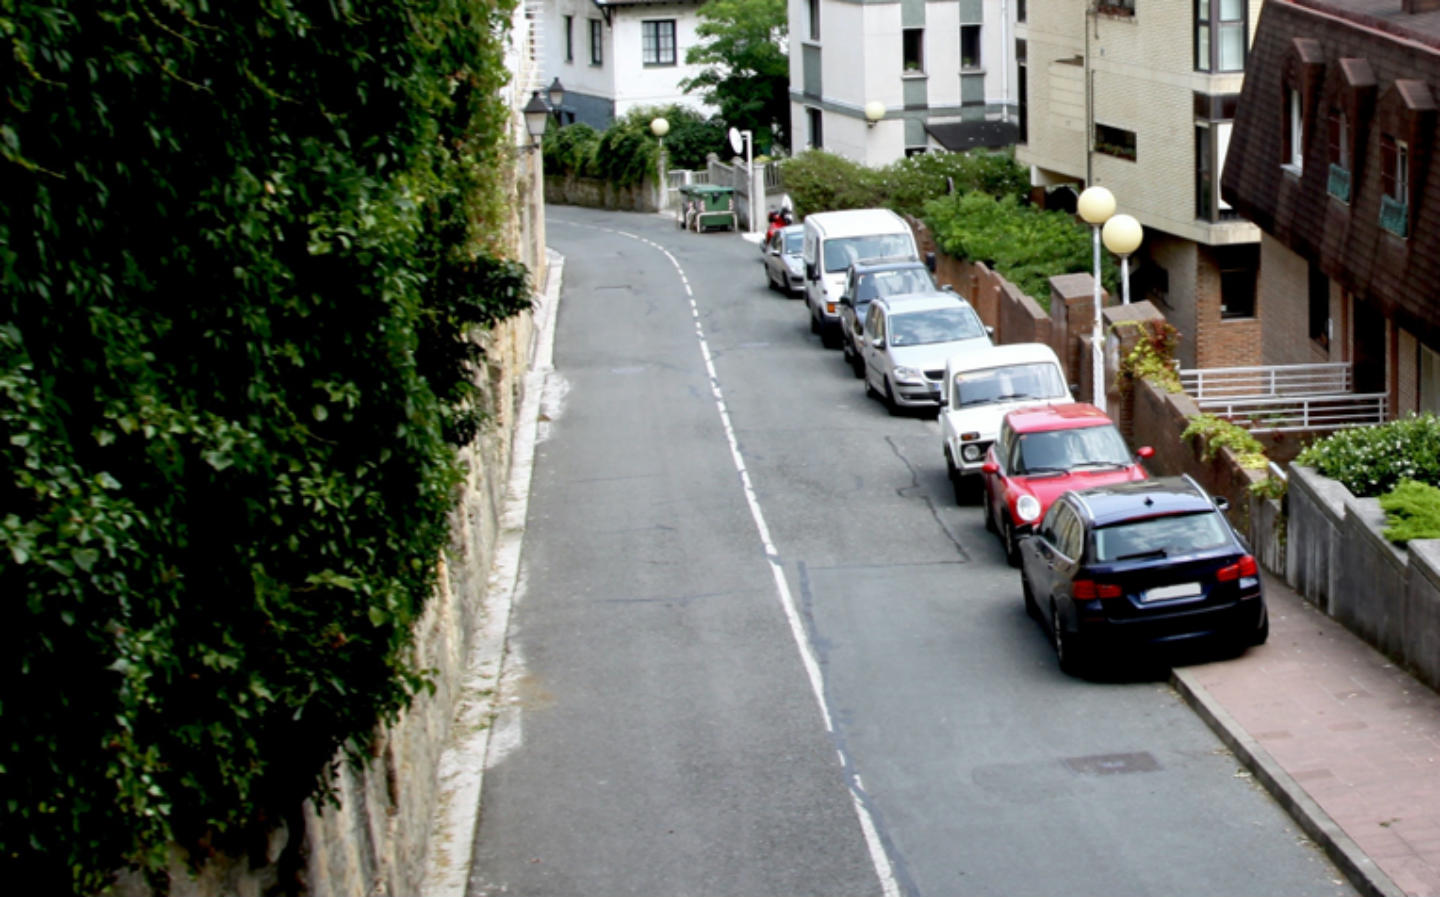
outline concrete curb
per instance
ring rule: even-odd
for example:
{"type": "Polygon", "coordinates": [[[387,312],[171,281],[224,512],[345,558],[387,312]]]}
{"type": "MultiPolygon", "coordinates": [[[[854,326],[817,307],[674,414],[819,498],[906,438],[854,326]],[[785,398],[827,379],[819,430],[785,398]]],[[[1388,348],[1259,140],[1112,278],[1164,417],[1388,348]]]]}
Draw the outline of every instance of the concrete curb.
{"type": "Polygon", "coordinates": [[[437,769],[439,788],[426,847],[422,893],[428,897],[463,897],[468,890],[486,760],[490,747],[511,610],[520,581],[520,561],[545,383],[553,370],[553,346],[564,258],[549,250],[545,294],[535,300],[535,334],[513,441],[512,460],[491,571],[484,597],[484,619],[467,660],[449,740],[443,750],[437,769]]]}
{"type": "Polygon", "coordinates": [[[1311,838],[1320,846],[1356,889],[1366,897],[1406,897],[1405,893],[1379,867],[1231,715],[1205,689],[1195,674],[1183,669],[1174,669],[1170,681],[1186,702],[1222,740],[1311,838]]]}

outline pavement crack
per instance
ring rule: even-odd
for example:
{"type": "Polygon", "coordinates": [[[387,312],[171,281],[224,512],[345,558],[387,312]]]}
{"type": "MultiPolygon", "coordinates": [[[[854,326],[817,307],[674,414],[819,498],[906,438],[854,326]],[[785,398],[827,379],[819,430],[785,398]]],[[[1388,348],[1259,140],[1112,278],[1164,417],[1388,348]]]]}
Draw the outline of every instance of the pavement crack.
{"type": "Polygon", "coordinates": [[[918,470],[891,436],[886,436],[885,440],[896,457],[905,465],[911,476],[911,482],[909,486],[898,488],[895,492],[903,499],[917,498],[923,501],[929,509],[932,517],[942,532],[953,545],[964,562],[969,563],[972,559],[957,536],[943,519],[933,498],[921,485],[918,470]]]}

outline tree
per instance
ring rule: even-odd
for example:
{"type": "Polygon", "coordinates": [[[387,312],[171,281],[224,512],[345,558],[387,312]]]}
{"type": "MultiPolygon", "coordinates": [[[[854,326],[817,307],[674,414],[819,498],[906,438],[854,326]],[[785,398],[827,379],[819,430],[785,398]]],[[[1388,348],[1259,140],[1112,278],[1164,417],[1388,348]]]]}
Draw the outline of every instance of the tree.
{"type": "Polygon", "coordinates": [[[789,131],[789,63],[785,48],[787,33],[787,10],[785,0],[710,0],[699,9],[698,44],[687,50],[686,63],[707,66],[699,74],[681,83],[686,92],[702,91],[706,101],[720,108],[720,116],[734,127],[753,131],[755,146],[767,151],[773,143],[786,144],[789,131]]]}

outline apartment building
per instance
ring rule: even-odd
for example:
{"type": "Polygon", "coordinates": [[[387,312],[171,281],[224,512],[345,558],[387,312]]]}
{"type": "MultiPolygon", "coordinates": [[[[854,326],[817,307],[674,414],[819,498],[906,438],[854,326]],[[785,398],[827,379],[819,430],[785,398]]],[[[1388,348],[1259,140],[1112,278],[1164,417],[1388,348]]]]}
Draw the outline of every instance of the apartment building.
{"type": "Polygon", "coordinates": [[[1262,310],[1256,300],[1260,229],[1241,218],[1220,194],[1219,184],[1248,63],[1250,38],[1260,12],[1261,0],[1029,0],[1017,8],[1015,47],[1020,88],[1020,139],[1016,157],[1031,168],[1032,183],[1059,205],[1088,185],[1104,185],[1117,197],[1117,211],[1133,215],[1144,226],[1144,242],[1132,261],[1131,299],[1150,299],[1182,334],[1178,354],[1185,367],[1217,367],[1261,364],[1260,333],[1262,310]]]}
{"type": "Polygon", "coordinates": [[[818,147],[869,165],[885,165],[907,155],[937,149],[1010,146],[1018,133],[1018,89],[1014,53],[1015,0],[788,0],[792,152],[818,147]]]}
{"type": "Polygon", "coordinates": [[[1268,0],[1260,17],[1222,185],[1222,196],[1262,228],[1259,301],[1264,310],[1263,354],[1267,363],[1352,362],[1355,392],[1387,394],[1391,416],[1411,411],[1440,411],[1440,185],[1430,179],[1430,159],[1440,140],[1437,100],[1440,95],[1440,0],[1268,0]]]}
{"type": "Polygon", "coordinates": [[[543,72],[547,83],[558,76],[565,91],[562,112],[565,123],[582,122],[602,130],[634,108],[677,104],[691,107],[708,116],[717,112],[696,94],[686,94],[679,83],[697,74],[701,67],[685,64],[685,50],[695,45],[700,0],[541,0],[545,39],[543,72]]]}

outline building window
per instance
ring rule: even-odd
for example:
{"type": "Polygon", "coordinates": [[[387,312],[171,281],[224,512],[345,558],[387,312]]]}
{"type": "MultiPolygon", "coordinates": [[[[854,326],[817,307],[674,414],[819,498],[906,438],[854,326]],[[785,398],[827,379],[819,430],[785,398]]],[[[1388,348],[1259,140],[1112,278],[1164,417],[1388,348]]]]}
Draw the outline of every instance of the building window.
{"type": "Polygon", "coordinates": [[[1097,9],[1101,14],[1124,16],[1133,16],[1135,9],[1135,0],[1098,0],[1097,9]]]}
{"type": "Polygon", "coordinates": [[[1237,219],[1239,215],[1222,198],[1220,192],[1220,176],[1223,171],[1232,130],[1232,121],[1238,101],[1238,94],[1209,94],[1197,92],[1194,96],[1194,108],[1196,119],[1195,136],[1196,214],[1198,219],[1211,222],[1237,219]]]}
{"type": "Polygon", "coordinates": [[[598,66],[603,65],[603,33],[601,19],[589,19],[590,39],[590,61],[592,65],[598,66]]]}
{"type": "Polygon", "coordinates": [[[1136,137],[1135,132],[1096,123],[1094,138],[1095,143],[1094,151],[1132,161],[1136,160],[1136,137]]]}
{"type": "Polygon", "coordinates": [[[1016,40],[1018,109],[1018,132],[1017,141],[1021,144],[1028,144],[1028,63],[1026,57],[1027,49],[1025,40],[1016,40]]]}
{"type": "Polygon", "coordinates": [[[1196,178],[1196,218],[1207,221],[1214,220],[1216,192],[1215,161],[1211,127],[1206,122],[1195,126],[1196,178]]]}
{"type": "Polygon", "coordinates": [[[1421,344],[1419,348],[1417,387],[1417,410],[1422,413],[1440,413],[1440,354],[1421,344]]]}
{"type": "Polygon", "coordinates": [[[1301,92],[1297,89],[1292,88],[1287,91],[1286,109],[1287,117],[1287,125],[1285,145],[1285,165],[1297,174],[1303,171],[1304,143],[1304,118],[1301,92]]]}
{"type": "Polygon", "coordinates": [[[565,15],[564,20],[565,63],[573,63],[574,59],[573,32],[573,25],[574,17],[570,15],[565,15]]]}
{"type": "Polygon", "coordinates": [[[809,16],[809,38],[813,41],[820,41],[820,36],[821,21],[820,14],[820,4],[821,0],[809,0],[808,4],[809,16]]]}
{"type": "Polygon", "coordinates": [[[809,149],[822,149],[824,145],[823,140],[823,119],[821,109],[807,106],[806,110],[808,129],[809,149]]]}
{"type": "Polygon", "coordinates": [[[1026,0],[1017,0],[1016,7],[1016,21],[1019,23],[1023,23],[1027,21],[1027,17],[1026,0]]]}
{"type": "Polygon", "coordinates": [[[1259,244],[1241,244],[1213,248],[1220,277],[1221,319],[1254,318],[1256,309],[1256,286],[1259,263],[1259,244]]]}
{"type": "Polygon", "coordinates": [[[903,48],[903,65],[906,73],[922,73],[924,69],[924,28],[907,28],[902,30],[903,48]]]}
{"type": "Polygon", "coordinates": [[[960,25],[960,49],[961,53],[960,62],[962,69],[978,69],[982,67],[981,48],[981,25],[977,24],[960,25]]]}
{"type": "Polygon", "coordinates": [[[1330,340],[1330,284],[1329,279],[1314,262],[1309,264],[1308,289],[1308,327],[1310,339],[1318,343],[1323,347],[1328,348],[1330,340]]]}
{"type": "Polygon", "coordinates": [[[1327,182],[1327,192],[1343,202],[1350,202],[1351,193],[1350,128],[1348,118],[1343,110],[1332,109],[1327,119],[1327,155],[1329,163],[1327,182]]]}
{"type": "Polygon", "coordinates": [[[1216,72],[1244,72],[1248,43],[1248,19],[1247,0],[1195,0],[1195,67],[1197,71],[1216,72]]]}
{"type": "Polygon", "coordinates": [[[676,65],[676,20],[671,20],[642,21],[642,62],[647,65],[676,65]]]}
{"type": "Polygon", "coordinates": [[[1380,212],[1380,223],[1383,228],[1401,237],[1408,237],[1409,159],[1408,144],[1387,134],[1382,134],[1380,144],[1382,194],[1380,212]]]}

